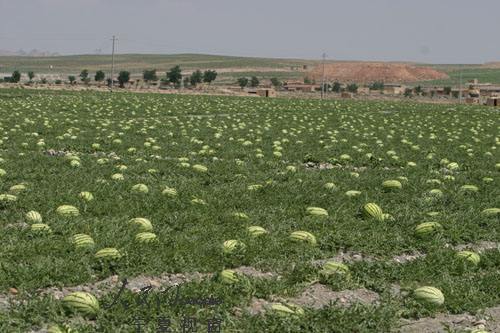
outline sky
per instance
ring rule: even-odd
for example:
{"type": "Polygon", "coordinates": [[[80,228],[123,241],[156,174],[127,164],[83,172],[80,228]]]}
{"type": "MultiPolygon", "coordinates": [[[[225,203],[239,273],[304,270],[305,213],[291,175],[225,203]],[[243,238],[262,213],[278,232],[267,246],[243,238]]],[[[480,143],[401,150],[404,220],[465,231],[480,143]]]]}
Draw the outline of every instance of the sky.
{"type": "Polygon", "coordinates": [[[0,50],[40,50],[68,54],[111,53],[111,36],[117,35],[117,53],[197,53],[248,56],[319,59],[324,52],[328,59],[340,60],[414,61],[428,63],[480,63],[500,60],[500,0],[270,0],[34,0],[0,0],[0,50]]]}

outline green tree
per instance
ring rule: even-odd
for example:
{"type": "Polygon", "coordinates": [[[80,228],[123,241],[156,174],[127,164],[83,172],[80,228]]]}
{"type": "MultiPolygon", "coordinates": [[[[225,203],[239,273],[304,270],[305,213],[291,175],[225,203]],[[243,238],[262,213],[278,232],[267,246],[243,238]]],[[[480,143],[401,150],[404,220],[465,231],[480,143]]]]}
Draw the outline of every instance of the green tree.
{"type": "Polygon", "coordinates": [[[34,72],[33,71],[29,71],[28,74],[29,81],[32,82],[35,76],[34,72]]]}
{"type": "Polygon", "coordinates": [[[370,86],[371,91],[372,90],[384,90],[384,83],[382,82],[377,82],[379,81],[375,82],[370,86]]]}
{"type": "Polygon", "coordinates": [[[143,73],[143,77],[144,81],[148,83],[152,81],[157,81],[158,79],[158,77],[156,73],[156,69],[152,69],[148,70],[144,70],[143,73]]]}
{"type": "Polygon", "coordinates": [[[15,70],[12,74],[11,79],[10,77],[10,82],[15,83],[16,83],[20,82],[21,78],[21,73],[17,70],[15,70]]]}
{"type": "Polygon", "coordinates": [[[312,82],[310,78],[309,77],[305,77],[303,81],[304,81],[304,84],[311,84],[312,82]]]}
{"type": "Polygon", "coordinates": [[[81,71],[80,75],[79,75],[82,82],[87,82],[89,74],[88,70],[86,69],[85,69],[81,71]]]}
{"type": "Polygon", "coordinates": [[[70,84],[74,84],[76,81],[76,77],[74,75],[70,75],[69,77],[68,75],[68,79],[70,82],[70,84]]]}
{"type": "Polygon", "coordinates": [[[283,83],[278,79],[278,78],[274,77],[270,79],[272,86],[275,86],[273,87],[277,88],[281,87],[283,83]]]}
{"type": "Polygon", "coordinates": [[[260,82],[259,80],[256,76],[252,76],[250,80],[250,86],[252,87],[256,87],[258,86],[260,82]]]}
{"type": "Polygon", "coordinates": [[[126,83],[130,81],[130,72],[126,71],[120,71],[118,77],[119,85],[122,89],[126,83]]]}
{"type": "Polygon", "coordinates": [[[341,91],[341,84],[338,82],[334,82],[332,87],[332,91],[338,93],[342,92],[341,91]]]}
{"type": "Polygon", "coordinates": [[[203,74],[203,82],[210,84],[211,84],[211,82],[215,81],[216,78],[218,73],[214,70],[206,70],[203,74]]]}
{"type": "Polygon", "coordinates": [[[413,93],[413,90],[410,88],[406,88],[404,94],[405,97],[412,97],[413,93]]]}
{"type": "Polygon", "coordinates": [[[422,94],[422,90],[423,91],[421,86],[419,85],[420,86],[416,86],[414,90],[415,90],[415,94],[419,95],[422,94]]]}
{"type": "Polygon", "coordinates": [[[102,82],[105,78],[105,73],[101,70],[100,70],[96,72],[94,78],[96,82],[102,82]]]}
{"type": "Polygon", "coordinates": [[[450,95],[452,90],[452,88],[448,86],[444,87],[443,91],[445,95],[450,95]]]}
{"type": "Polygon", "coordinates": [[[237,80],[238,85],[243,89],[244,88],[248,85],[249,81],[248,78],[244,77],[242,77],[237,80]]]}
{"type": "Polygon", "coordinates": [[[183,86],[186,87],[190,87],[191,83],[191,77],[186,77],[188,76],[184,77],[183,82],[183,86]]]}
{"type": "Polygon", "coordinates": [[[194,72],[190,75],[189,81],[192,86],[196,86],[197,84],[201,83],[203,79],[203,75],[201,71],[199,70],[198,70],[194,72]]]}
{"type": "Polygon", "coordinates": [[[350,84],[346,87],[348,92],[355,93],[357,93],[358,89],[358,85],[355,83],[351,83],[353,84],[350,84]]]}
{"type": "Polygon", "coordinates": [[[166,74],[168,82],[172,83],[176,86],[179,87],[182,79],[182,72],[180,66],[177,65],[177,66],[172,67],[166,74]]]}

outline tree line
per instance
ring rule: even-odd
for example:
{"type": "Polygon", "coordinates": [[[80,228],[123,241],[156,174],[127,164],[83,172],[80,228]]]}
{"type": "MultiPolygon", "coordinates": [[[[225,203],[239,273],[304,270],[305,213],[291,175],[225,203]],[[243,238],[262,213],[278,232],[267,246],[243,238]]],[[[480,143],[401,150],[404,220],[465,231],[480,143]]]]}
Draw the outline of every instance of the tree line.
{"type": "MultiPolygon", "coordinates": [[[[218,73],[214,70],[206,70],[203,72],[199,70],[194,71],[192,74],[183,78],[181,67],[177,65],[167,71],[165,77],[160,79],[157,74],[157,69],[148,69],[143,71],[142,77],[145,82],[149,84],[153,82],[159,81],[165,84],[171,84],[176,88],[180,88],[182,83],[187,87],[191,86],[194,87],[203,82],[209,84],[216,80],[218,73]]],[[[117,79],[120,87],[124,87],[131,79],[131,72],[123,70],[118,73],[117,79]]],[[[12,83],[19,83],[21,80],[21,71],[15,70],[10,77],[6,77],[1,81],[12,83]]],[[[91,81],[90,73],[87,69],[83,69],[79,75],[79,80],[88,85],[91,81]]],[[[94,73],[94,81],[100,83],[106,80],[106,75],[104,71],[99,70],[94,73]]],[[[75,84],[78,78],[74,75],[69,75],[67,78],[70,84],[75,84]]],[[[35,74],[32,70],[27,73],[29,79],[29,83],[32,83],[35,76],[35,74]]],[[[111,86],[111,78],[107,78],[107,84],[111,86]]],[[[55,84],[61,84],[62,80],[55,80],[55,84]]],[[[40,83],[47,83],[46,79],[42,78],[40,83]]]]}

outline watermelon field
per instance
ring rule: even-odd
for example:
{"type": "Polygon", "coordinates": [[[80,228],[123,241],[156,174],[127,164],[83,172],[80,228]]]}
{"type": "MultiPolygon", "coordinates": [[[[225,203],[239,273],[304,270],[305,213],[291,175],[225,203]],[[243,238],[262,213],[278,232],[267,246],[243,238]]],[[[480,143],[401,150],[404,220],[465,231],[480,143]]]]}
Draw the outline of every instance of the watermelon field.
{"type": "Polygon", "coordinates": [[[314,100],[117,93],[29,91],[8,89],[0,91],[0,332],[460,332],[500,332],[500,112],[480,106],[431,105],[408,102],[324,101],[314,100]]]}

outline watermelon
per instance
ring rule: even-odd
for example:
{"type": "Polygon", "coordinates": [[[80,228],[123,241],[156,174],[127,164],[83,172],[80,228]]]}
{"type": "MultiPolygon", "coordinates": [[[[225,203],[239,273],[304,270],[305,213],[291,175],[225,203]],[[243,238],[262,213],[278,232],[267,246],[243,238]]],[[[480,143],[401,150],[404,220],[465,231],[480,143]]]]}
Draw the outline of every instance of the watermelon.
{"type": "Polygon", "coordinates": [[[61,205],[63,206],[59,206],[56,210],[57,214],[64,217],[70,217],[79,216],[79,212],[78,208],[75,207],[70,205],[61,205]]]}
{"type": "Polygon", "coordinates": [[[317,243],[316,239],[314,235],[308,232],[304,231],[295,231],[290,234],[289,238],[293,241],[303,242],[308,243],[312,245],[316,245],[317,243]]]}
{"type": "Polygon", "coordinates": [[[137,184],[133,186],[132,185],[131,191],[134,193],[148,193],[149,191],[148,186],[144,184],[137,184]]]}
{"type": "Polygon", "coordinates": [[[306,212],[308,215],[322,217],[326,217],[328,216],[328,212],[324,209],[319,207],[308,207],[307,209],[306,207],[306,212]]]}
{"type": "Polygon", "coordinates": [[[415,227],[415,232],[417,236],[422,237],[428,236],[439,232],[443,229],[441,224],[437,222],[424,222],[415,227]]]}
{"type": "Polygon", "coordinates": [[[229,254],[233,253],[237,251],[240,251],[245,249],[245,244],[237,240],[228,240],[223,243],[223,251],[225,254],[229,254]]]}
{"type": "Polygon", "coordinates": [[[384,217],[382,209],[376,204],[374,203],[366,203],[362,208],[362,214],[364,218],[369,219],[374,219],[378,221],[384,221],[384,217]]]}
{"type": "Polygon", "coordinates": [[[470,251],[460,251],[456,254],[458,258],[464,259],[474,264],[474,265],[478,265],[480,261],[480,255],[474,252],[470,251]]]}
{"type": "Polygon", "coordinates": [[[63,298],[62,302],[64,307],[70,311],[79,313],[89,317],[95,317],[99,310],[99,303],[95,296],[89,293],[85,292],[73,292],[63,298]]]}
{"type": "Polygon", "coordinates": [[[460,187],[460,190],[466,192],[478,192],[478,190],[479,190],[477,186],[471,185],[464,185],[460,187]]]}
{"type": "Polygon", "coordinates": [[[105,248],[100,250],[95,254],[95,258],[100,259],[118,259],[122,257],[121,253],[115,248],[105,248]]]}
{"type": "Polygon", "coordinates": [[[31,225],[31,230],[32,232],[43,233],[51,233],[51,227],[46,224],[40,223],[36,223],[31,225]]]}
{"type": "Polygon", "coordinates": [[[392,191],[393,190],[397,190],[402,188],[402,185],[400,181],[396,180],[387,180],[382,183],[382,187],[386,190],[392,191]]]}
{"type": "Polygon", "coordinates": [[[149,232],[141,232],[143,233],[138,233],[135,238],[136,241],[140,243],[149,243],[153,242],[157,240],[157,236],[153,233],[149,232]]]}
{"type": "Polygon", "coordinates": [[[248,215],[242,212],[236,212],[232,214],[232,216],[238,219],[243,219],[241,220],[249,219],[248,215]]]}
{"type": "Polygon", "coordinates": [[[147,219],[142,217],[137,217],[139,218],[134,218],[129,221],[129,223],[133,225],[140,231],[148,232],[153,230],[153,227],[151,222],[147,219]]]}
{"type": "Polygon", "coordinates": [[[17,184],[19,185],[14,185],[9,188],[9,191],[14,194],[18,194],[25,190],[26,190],[26,186],[23,184],[17,184]]]}
{"type": "Polygon", "coordinates": [[[88,235],[84,234],[74,234],[76,235],[72,236],[71,241],[75,247],[76,248],[78,249],[93,248],[95,244],[93,239],[88,235]]]}
{"type": "Polygon", "coordinates": [[[361,191],[352,190],[348,190],[350,191],[345,192],[345,195],[349,197],[356,197],[360,195],[361,193],[361,191]]]}
{"type": "Polygon", "coordinates": [[[17,201],[17,197],[15,195],[7,194],[0,194],[0,202],[13,202],[17,201]]]}
{"type": "Polygon", "coordinates": [[[94,198],[92,194],[92,193],[86,191],[79,193],[79,197],[83,200],[88,202],[93,200],[94,198]]]}
{"type": "Polygon", "coordinates": [[[193,170],[194,170],[201,173],[206,173],[208,170],[208,168],[202,165],[197,164],[192,166],[193,170]]]}
{"type": "Polygon", "coordinates": [[[336,185],[333,183],[326,183],[324,186],[325,189],[332,190],[336,189],[336,185]]]}
{"type": "Polygon", "coordinates": [[[228,284],[234,284],[240,281],[239,280],[238,274],[233,270],[227,269],[225,270],[224,270],[220,273],[220,277],[222,282],[228,284]]]}
{"type": "Polygon", "coordinates": [[[25,217],[28,222],[37,223],[42,223],[42,219],[43,221],[41,214],[36,211],[30,211],[25,214],[25,217]]]}
{"type": "Polygon", "coordinates": [[[487,208],[482,211],[482,215],[487,216],[487,217],[500,215],[500,208],[487,208]]]}
{"type": "Polygon", "coordinates": [[[444,296],[440,290],[434,287],[426,286],[422,287],[421,287],[414,290],[413,295],[416,300],[420,302],[438,306],[443,304],[444,302],[444,296]]]}
{"type": "Polygon", "coordinates": [[[111,179],[120,181],[123,180],[124,180],[124,178],[123,174],[119,173],[115,173],[117,174],[113,174],[111,177],[111,179]]]}
{"type": "Polygon", "coordinates": [[[273,312],[280,316],[286,317],[287,316],[303,316],[304,314],[304,310],[300,307],[296,305],[289,303],[282,304],[280,303],[273,303],[270,308],[273,312]]]}
{"type": "Polygon", "coordinates": [[[345,264],[337,262],[331,261],[329,261],[324,264],[322,269],[320,273],[323,275],[331,275],[336,274],[341,275],[345,275],[349,274],[349,268],[345,264]]]}
{"type": "Polygon", "coordinates": [[[254,238],[265,234],[269,232],[268,231],[262,227],[258,226],[251,226],[247,228],[248,233],[254,238]]]}
{"type": "Polygon", "coordinates": [[[177,192],[174,188],[166,187],[165,188],[162,192],[162,194],[169,197],[173,197],[177,196],[177,192]]]}

